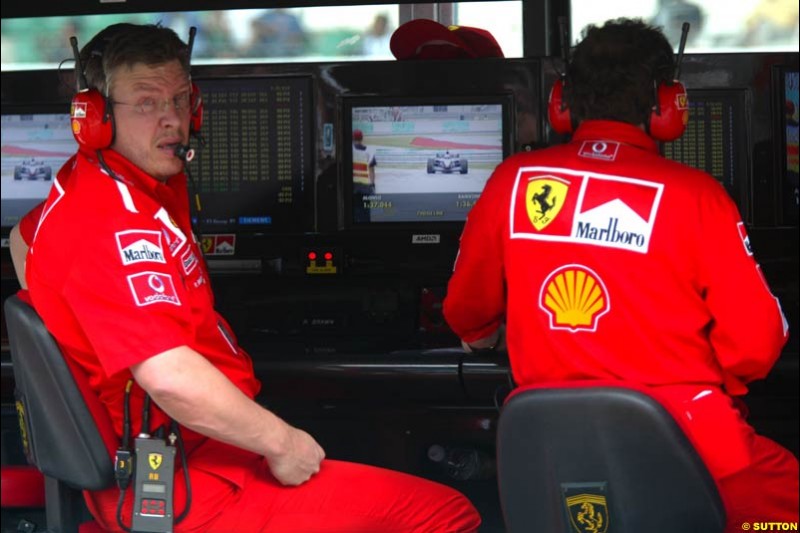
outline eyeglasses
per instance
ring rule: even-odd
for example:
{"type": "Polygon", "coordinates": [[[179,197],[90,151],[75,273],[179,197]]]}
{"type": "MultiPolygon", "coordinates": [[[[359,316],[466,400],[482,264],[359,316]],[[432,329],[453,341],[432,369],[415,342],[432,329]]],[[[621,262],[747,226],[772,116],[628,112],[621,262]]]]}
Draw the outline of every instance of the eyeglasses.
{"type": "Polygon", "coordinates": [[[130,106],[140,115],[148,117],[152,117],[159,113],[165,113],[170,106],[174,108],[176,113],[181,114],[189,110],[191,101],[191,97],[189,92],[185,92],[168,99],[161,100],[153,97],[148,97],[142,98],[138,103],[129,103],[112,100],[112,104],[130,106]]]}

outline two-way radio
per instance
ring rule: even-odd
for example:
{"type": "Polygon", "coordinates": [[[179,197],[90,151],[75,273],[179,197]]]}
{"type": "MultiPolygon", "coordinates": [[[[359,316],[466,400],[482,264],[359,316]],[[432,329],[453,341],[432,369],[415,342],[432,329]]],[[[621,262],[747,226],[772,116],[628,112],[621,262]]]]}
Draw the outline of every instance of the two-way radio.
{"type": "MultiPolygon", "coordinates": [[[[188,475],[184,467],[187,485],[187,506],[180,518],[175,519],[173,505],[176,441],[180,441],[177,424],[173,423],[167,443],[163,437],[163,432],[160,428],[155,436],[149,434],[149,419],[150,397],[145,393],[143,408],[141,432],[134,440],[134,451],[129,450],[130,422],[130,412],[129,408],[130,394],[134,382],[131,378],[126,385],[123,413],[123,432],[122,441],[115,458],[115,476],[120,493],[117,509],[117,521],[120,528],[127,532],[150,533],[172,533],[175,523],[179,522],[188,514],[190,493],[188,475]],[[126,491],[132,480],[134,484],[133,514],[130,528],[124,524],[122,518],[122,508],[126,491]]],[[[182,460],[185,465],[185,454],[181,443],[182,460]]]]}
{"type": "Polygon", "coordinates": [[[149,395],[146,395],[143,410],[141,431],[134,441],[135,463],[133,513],[131,529],[137,532],[146,532],[169,533],[173,531],[174,523],[173,501],[176,445],[177,435],[171,432],[168,438],[169,442],[160,435],[151,436],[149,432],[149,395]]]}

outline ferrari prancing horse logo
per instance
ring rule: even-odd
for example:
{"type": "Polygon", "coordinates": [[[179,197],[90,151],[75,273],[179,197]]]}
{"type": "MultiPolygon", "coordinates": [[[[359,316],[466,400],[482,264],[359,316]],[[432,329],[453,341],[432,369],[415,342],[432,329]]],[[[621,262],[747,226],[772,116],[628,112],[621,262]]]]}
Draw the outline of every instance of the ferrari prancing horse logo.
{"type": "Polygon", "coordinates": [[[161,453],[150,453],[148,456],[148,461],[150,466],[152,470],[157,470],[161,466],[163,458],[161,453]]]}
{"type": "Polygon", "coordinates": [[[577,533],[606,533],[608,526],[608,510],[605,496],[596,494],[580,494],[566,498],[566,502],[570,516],[570,521],[574,531],[577,533]]]}
{"type": "Polygon", "coordinates": [[[540,231],[552,222],[563,207],[569,184],[564,180],[549,175],[537,177],[528,182],[526,193],[526,208],[529,219],[535,228],[540,231]]]}

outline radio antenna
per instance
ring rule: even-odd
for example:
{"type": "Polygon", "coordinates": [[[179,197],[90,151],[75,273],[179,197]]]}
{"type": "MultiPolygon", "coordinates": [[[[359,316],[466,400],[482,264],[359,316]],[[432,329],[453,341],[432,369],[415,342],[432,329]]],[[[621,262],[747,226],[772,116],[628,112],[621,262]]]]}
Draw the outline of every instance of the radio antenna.
{"type": "Polygon", "coordinates": [[[561,15],[558,19],[560,46],[561,57],[564,64],[565,71],[562,75],[562,78],[566,76],[566,69],[569,58],[569,40],[568,33],[567,18],[561,15]]]}
{"type": "Polygon", "coordinates": [[[88,88],[88,85],[80,58],[80,53],[79,53],[77,37],[72,35],[69,40],[72,48],[75,62],[77,90],[80,92],[88,88]]]}
{"type": "Polygon", "coordinates": [[[190,61],[191,61],[193,46],[197,29],[195,26],[191,26],[189,30],[188,51],[189,62],[190,61]]]}
{"type": "Polygon", "coordinates": [[[674,77],[675,80],[679,80],[682,61],[690,27],[690,22],[683,22],[682,26],[682,30],[679,47],[676,63],[674,77]]]}

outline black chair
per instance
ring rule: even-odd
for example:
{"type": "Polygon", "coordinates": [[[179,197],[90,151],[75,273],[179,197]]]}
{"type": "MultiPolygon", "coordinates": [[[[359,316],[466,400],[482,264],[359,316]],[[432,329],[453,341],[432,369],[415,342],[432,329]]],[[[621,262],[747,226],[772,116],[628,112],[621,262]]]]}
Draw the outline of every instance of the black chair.
{"type": "Polygon", "coordinates": [[[580,382],[579,386],[563,383],[555,387],[529,387],[512,392],[501,412],[497,437],[498,478],[502,509],[508,533],[532,532],[555,533],[721,533],[725,525],[725,511],[714,481],[686,435],[666,409],[642,390],[619,384],[608,385],[580,382]]]}
{"type": "Polygon", "coordinates": [[[112,455],[117,445],[110,419],[96,396],[88,387],[86,376],[78,369],[69,367],[56,343],[33,308],[15,295],[8,298],[4,305],[16,390],[17,408],[20,418],[23,442],[28,460],[45,475],[45,501],[48,532],[71,532],[95,529],[94,525],[81,523],[88,518],[81,490],[97,490],[109,487],[114,483],[112,455]]]}

